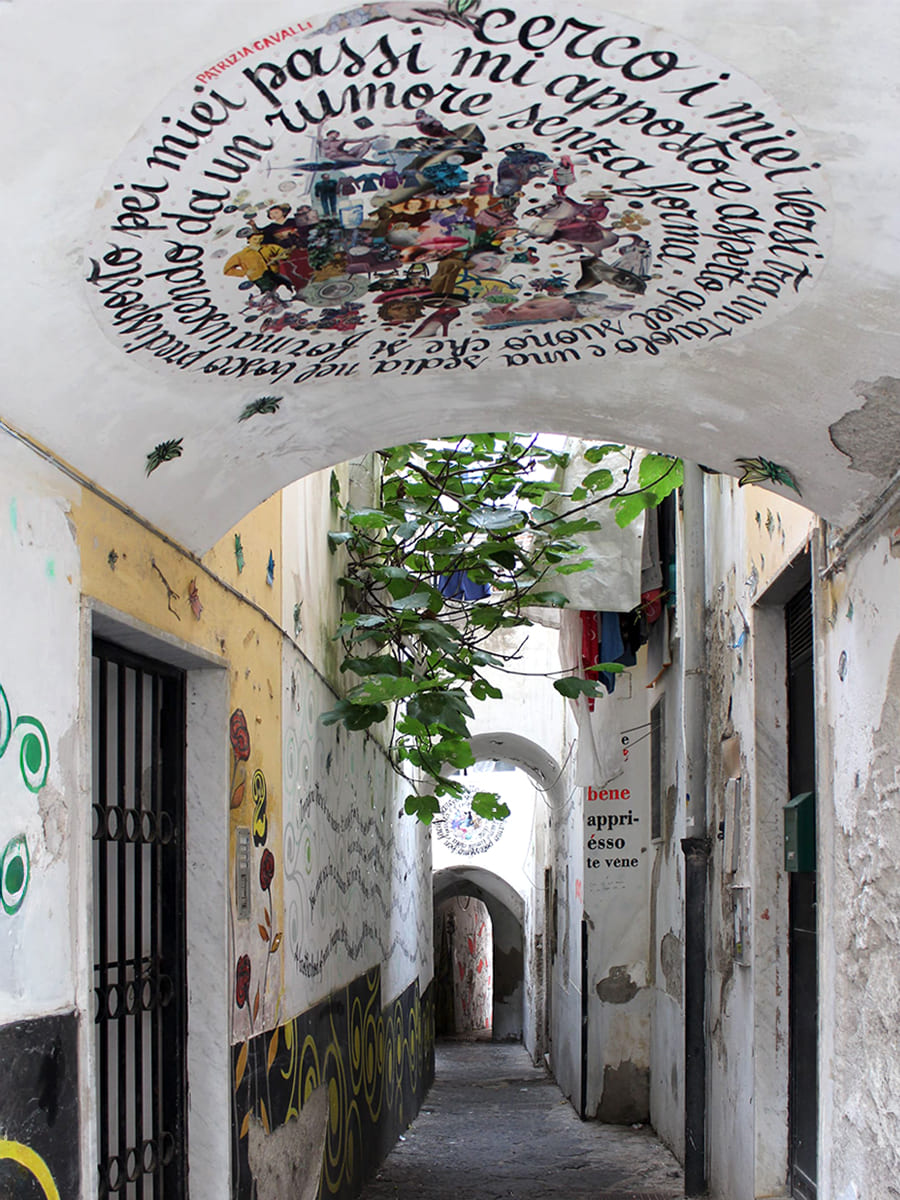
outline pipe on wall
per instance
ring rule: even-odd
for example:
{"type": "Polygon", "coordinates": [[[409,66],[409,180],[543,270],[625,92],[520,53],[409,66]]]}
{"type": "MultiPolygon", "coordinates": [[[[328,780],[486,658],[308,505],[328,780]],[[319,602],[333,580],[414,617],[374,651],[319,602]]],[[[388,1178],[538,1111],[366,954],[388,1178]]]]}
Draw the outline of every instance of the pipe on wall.
{"type": "Polygon", "coordinates": [[[685,855],[684,961],[684,1068],[685,1196],[692,1197],[706,1195],[706,918],[708,863],[711,843],[707,835],[706,778],[707,694],[705,530],[704,477],[698,466],[685,463],[682,527],[683,694],[682,733],[684,739],[686,834],[681,844],[685,855]]]}

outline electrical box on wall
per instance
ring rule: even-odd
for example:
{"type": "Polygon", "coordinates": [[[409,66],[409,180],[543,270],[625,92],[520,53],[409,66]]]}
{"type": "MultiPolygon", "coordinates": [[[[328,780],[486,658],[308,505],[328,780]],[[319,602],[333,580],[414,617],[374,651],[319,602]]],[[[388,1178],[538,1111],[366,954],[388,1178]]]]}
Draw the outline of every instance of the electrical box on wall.
{"type": "Polygon", "coordinates": [[[235,857],[236,879],[236,900],[237,916],[239,920],[249,919],[251,914],[250,887],[251,857],[251,829],[241,827],[236,830],[236,850],[235,857]]]}
{"type": "Polygon", "coordinates": [[[815,796],[813,792],[806,792],[793,797],[784,808],[784,869],[789,872],[811,872],[816,870],[816,847],[815,796]]]}

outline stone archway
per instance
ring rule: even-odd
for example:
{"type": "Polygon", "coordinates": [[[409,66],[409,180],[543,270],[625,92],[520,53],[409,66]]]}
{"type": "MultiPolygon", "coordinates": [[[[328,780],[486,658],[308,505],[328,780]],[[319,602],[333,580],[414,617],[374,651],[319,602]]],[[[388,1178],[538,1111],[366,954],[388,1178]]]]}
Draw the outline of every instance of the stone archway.
{"type": "Polygon", "coordinates": [[[471,897],[485,906],[490,916],[493,954],[492,961],[493,990],[492,1033],[494,1040],[529,1040],[524,1029],[524,1010],[523,1003],[525,990],[523,926],[524,902],[515,890],[496,874],[475,866],[457,866],[436,872],[434,876],[434,903],[436,913],[444,902],[454,897],[471,897]]]}

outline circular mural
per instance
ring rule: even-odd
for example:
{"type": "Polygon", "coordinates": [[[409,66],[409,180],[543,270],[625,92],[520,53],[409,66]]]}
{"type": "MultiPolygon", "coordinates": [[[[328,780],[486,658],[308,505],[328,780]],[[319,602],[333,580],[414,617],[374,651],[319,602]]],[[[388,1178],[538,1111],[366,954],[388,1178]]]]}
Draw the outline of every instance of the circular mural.
{"type": "Polygon", "coordinates": [[[446,796],[441,798],[441,812],[434,818],[433,827],[439,838],[452,851],[459,854],[473,856],[484,852],[496,843],[502,835],[505,825],[505,819],[489,820],[479,817],[470,807],[471,795],[464,794],[459,796],[446,796]]]}
{"type": "Polygon", "coordinates": [[[283,389],[330,377],[413,376],[436,370],[516,369],[670,355],[681,348],[730,339],[777,317],[811,289],[822,266],[829,225],[820,168],[794,124],[750,81],[660,30],[574,4],[495,6],[488,2],[387,0],[269,32],[202,69],[150,118],[114,168],[98,207],[101,222],[89,252],[88,290],[104,330],[135,361],[192,378],[225,379],[266,393],[242,411],[240,419],[277,411],[283,389]]]}

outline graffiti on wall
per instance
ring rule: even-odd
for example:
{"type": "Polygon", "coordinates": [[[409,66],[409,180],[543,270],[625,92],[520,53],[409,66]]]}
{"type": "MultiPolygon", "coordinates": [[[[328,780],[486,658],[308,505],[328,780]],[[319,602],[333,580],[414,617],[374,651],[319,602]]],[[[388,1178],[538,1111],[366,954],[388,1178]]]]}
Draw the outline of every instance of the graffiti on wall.
{"type": "Polygon", "coordinates": [[[501,837],[505,828],[505,819],[491,820],[480,817],[472,810],[471,803],[473,789],[464,791],[461,795],[442,798],[441,811],[433,820],[433,828],[439,839],[454,853],[469,856],[476,856],[490,849],[501,837]]]}
{"type": "MultiPolygon", "coordinates": [[[[42,723],[34,716],[22,715],[13,720],[11,707],[5,689],[0,684],[0,760],[18,740],[18,768],[21,781],[29,792],[36,794],[42,790],[46,783],[50,764],[50,749],[48,736],[42,723]]],[[[5,915],[14,916],[24,903],[31,879],[31,859],[26,834],[18,833],[7,841],[0,855],[0,902],[5,915]]]]}
{"type": "MultiPolygon", "coordinates": [[[[580,364],[594,372],[738,335],[781,315],[812,287],[823,266],[830,225],[820,168],[799,130],[755,84],[662,30],[566,2],[549,12],[534,0],[496,8],[486,0],[466,6],[438,3],[369,5],[273,31],[200,71],[153,114],[114,167],[101,200],[88,284],[98,320],[123,352],[158,370],[276,390],[321,379],[580,364]]],[[[149,450],[148,472],[181,451],[180,438],[149,450]]],[[[276,411],[272,405],[242,399],[233,420],[276,411]]]]}
{"type": "Polygon", "coordinates": [[[285,977],[288,995],[296,1009],[304,1008],[373,961],[407,970],[402,983],[427,969],[422,952],[429,938],[424,923],[427,884],[419,867],[419,835],[414,823],[396,817],[401,803],[396,779],[381,749],[372,740],[347,737],[338,726],[323,727],[317,718],[334,700],[297,655],[285,664],[285,677],[291,679],[290,706],[284,718],[283,872],[286,950],[285,977]]]}
{"type": "Polygon", "coordinates": [[[367,972],[313,1008],[269,1032],[262,1033],[232,1048],[233,1080],[233,1200],[251,1200],[254,1184],[248,1158],[248,1136],[253,1119],[268,1133],[299,1114],[313,1090],[325,1084],[330,1095],[320,1197],[356,1197],[364,1181],[417,1112],[434,1075],[433,1008],[430,989],[422,997],[415,981],[393,1002],[383,1007],[380,970],[367,972]]]}
{"type": "Polygon", "coordinates": [[[45,1197],[51,1200],[80,1194],[79,1137],[77,1079],[77,1023],[74,1013],[15,1023],[0,1029],[0,1060],[3,1064],[4,1084],[0,1098],[0,1197],[45,1197]]]}
{"type": "Polygon", "coordinates": [[[445,901],[437,915],[436,938],[438,949],[438,994],[436,1002],[440,1009],[442,1025],[439,1032],[445,1034],[483,1033],[492,1029],[493,995],[493,943],[491,919],[486,904],[467,894],[445,901]]]}
{"type": "Polygon", "coordinates": [[[269,831],[268,786],[262,768],[249,769],[252,747],[247,719],[242,709],[236,708],[229,719],[229,734],[232,762],[229,787],[230,805],[239,820],[246,814],[249,818],[250,831],[246,838],[244,873],[249,894],[234,896],[240,923],[243,916],[251,922],[251,933],[241,938],[239,948],[233,925],[232,941],[235,947],[234,1002],[237,1011],[244,1011],[252,1037],[262,1008],[261,1024],[265,1025],[265,1005],[268,992],[271,959],[280,952],[284,932],[275,928],[278,918],[271,893],[276,873],[276,859],[272,849],[266,845],[269,831]],[[251,871],[250,837],[259,854],[251,871]]]}

